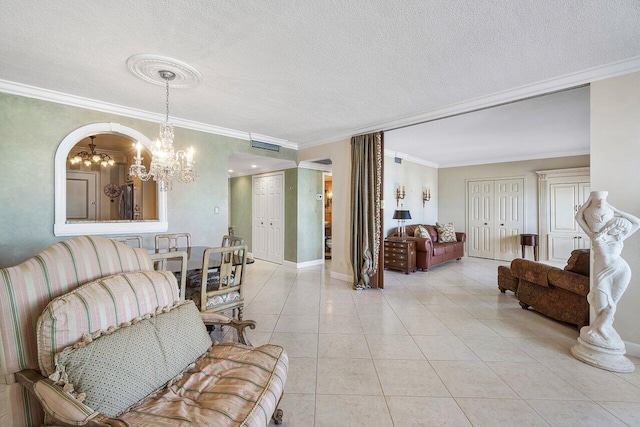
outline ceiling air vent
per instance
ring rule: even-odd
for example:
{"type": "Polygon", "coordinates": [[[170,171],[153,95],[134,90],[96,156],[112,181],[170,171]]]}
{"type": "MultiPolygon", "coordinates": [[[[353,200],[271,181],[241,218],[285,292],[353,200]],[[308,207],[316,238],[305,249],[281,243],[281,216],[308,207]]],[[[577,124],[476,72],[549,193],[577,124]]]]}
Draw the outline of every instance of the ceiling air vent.
{"type": "Polygon", "coordinates": [[[253,148],[257,148],[272,151],[279,152],[280,146],[275,144],[268,143],[254,140],[251,140],[251,145],[253,148]]]}

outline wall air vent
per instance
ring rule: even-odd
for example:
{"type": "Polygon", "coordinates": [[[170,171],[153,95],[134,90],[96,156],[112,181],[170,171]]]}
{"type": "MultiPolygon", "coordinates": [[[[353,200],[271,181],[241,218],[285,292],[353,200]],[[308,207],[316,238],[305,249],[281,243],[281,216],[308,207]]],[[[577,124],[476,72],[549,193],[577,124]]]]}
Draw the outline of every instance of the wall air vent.
{"type": "Polygon", "coordinates": [[[395,163],[401,164],[402,163],[402,159],[398,157],[395,157],[394,159],[395,163]]]}
{"type": "Polygon", "coordinates": [[[279,152],[280,146],[275,144],[268,143],[254,140],[251,140],[251,145],[253,148],[257,148],[272,151],[279,152]]]}

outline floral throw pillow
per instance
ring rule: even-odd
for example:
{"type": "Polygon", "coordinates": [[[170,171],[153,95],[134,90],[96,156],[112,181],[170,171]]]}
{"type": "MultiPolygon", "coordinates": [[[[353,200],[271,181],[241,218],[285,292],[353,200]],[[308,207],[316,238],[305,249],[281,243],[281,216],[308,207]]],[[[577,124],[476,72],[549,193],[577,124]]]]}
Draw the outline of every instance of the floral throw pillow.
{"type": "Polygon", "coordinates": [[[457,240],[454,227],[452,222],[443,224],[436,222],[436,227],[438,235],[438,241],[442,243],[452,242],[456,242],[457,240]]]}
{"type": "Polygon", "coordinates": [[[424,238],[428,238],[429,236],[429,234],[425,227],[419,226],[416,227],[414,231],[414,237],[424,238]]]}

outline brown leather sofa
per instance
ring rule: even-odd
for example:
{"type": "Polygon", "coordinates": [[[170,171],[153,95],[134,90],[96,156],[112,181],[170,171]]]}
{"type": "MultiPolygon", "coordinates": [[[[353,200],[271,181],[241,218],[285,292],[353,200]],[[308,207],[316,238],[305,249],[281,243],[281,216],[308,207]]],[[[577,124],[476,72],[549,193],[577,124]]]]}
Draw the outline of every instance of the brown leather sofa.
{"type": "MultiPolygon", "coordinates": [[[[416,227],[421,224],[406,225],[406,230],[407,240],[411,240],[416,242],[416,266],[424,271],[433,266],[454,259],[460,260],[464,255],[464,244],[467,235],[463,232],[456,232],[457,242],[443,243],[438,241],[438,234],[434,225],[422,225],[428,232],[431,238],[422,238],[413,236],[416,227]]],[[[389,232],[388,237],[397,237],[397,229],[395,228],[389,232]]]]}
{"type": "Polygon", "coordinates": [[[501,265],[498,269],[498,286],[502,293],[507,289],[514,291],[522,308],[527,310],[530,306],[535,310],[554,319],[576,325],[580,328],[589,324],[589,304],[586,297],[590,289],[590,260],[589,249],[573,250],[564,270],[541,263],[519,258],[512,260],[510,268],[501,265]]]}

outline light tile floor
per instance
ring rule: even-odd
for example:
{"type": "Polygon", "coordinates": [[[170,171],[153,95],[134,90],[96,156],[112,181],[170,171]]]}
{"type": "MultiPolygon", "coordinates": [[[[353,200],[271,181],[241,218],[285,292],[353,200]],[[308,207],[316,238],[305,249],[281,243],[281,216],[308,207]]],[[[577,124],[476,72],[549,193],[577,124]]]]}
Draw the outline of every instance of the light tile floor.
{"type": "Polygon", "coordinates": [[[254,345],[270,342],[283,345],[290,356],[290,369],[282,405],[285,426],[525,426],[599,426],[640,425],[640,373],[615,374],[585,365],[570,356],[569,348],[576,343],[578,331],[571,326],[551,320],[531,310],[523,311],[512,293],[502,294],[497,289],[497,267],[501,262],[464,257],[462,261],[443,264],[429,270],[408,275],[385,270],[385,290],[354,291],[348,283],[331,278],[326,265],[296,270],[258,261],[250,267],[247,278],[245,318],[258,321],[257,329],[248,333],[254,345]]]}
{"type": "MultiPolygon", "coordinates": [[[[385,271],[385,290],[353,291],[349,283],[331,278],[327,266],[319,266],[297,270],[259,261],[249,266],[247,274],[245,318],[257,320],[257,329],[248,333],[254,345],[272,342],[284,346],[290,358],[290,369],[281,407],[284,411],[284,426],[505,426],[640,426],[640,373],[616,374],[594,368],[575,360],[568,352],[579,334],[576,329],[549,319],[533,311],[522,310],[511,292],[502,295],[497,289],[496,278],[498,262],[465,257],[462,261],[443,264],[429,270],[408,275],[399,272],[385,271]]],[[[0,425],[6,425],[4,399],[0,399],[0,425]]],[[[219,340],[232,339],[228,333],[219,340]]]]}

